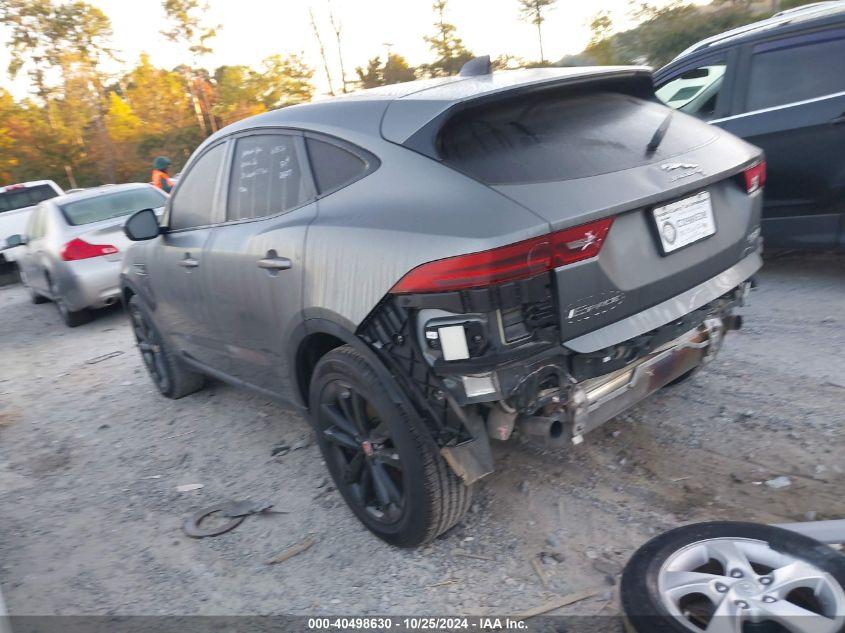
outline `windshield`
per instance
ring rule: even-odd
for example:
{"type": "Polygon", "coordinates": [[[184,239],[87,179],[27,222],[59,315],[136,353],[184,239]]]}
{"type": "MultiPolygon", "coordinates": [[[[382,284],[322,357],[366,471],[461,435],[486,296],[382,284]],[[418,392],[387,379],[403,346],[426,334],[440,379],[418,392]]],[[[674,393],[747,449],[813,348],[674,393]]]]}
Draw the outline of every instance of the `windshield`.
{"type": "Polygon", "coordinates": [[[142,209],[163,207],[165,203],[165,196],[154,189],[150,188],[111,193],[67,203],[60,206],[65,218],[69,224],[74,226],[87,224],[131,214],[142,209]]]}
{"type": "Polygon", "coordinates": [[[668,110],[661,104],[622,94],[610,93],[588,93],[579,95],[553,95],[494,104],[459,115],[446,124],[440,136],[440,153],[445,163],[487,184],[520,184],[570,180],[627,169],[662,160],[686,152],[711,140],[715,134],[711,128],[681,120],[673,121],[657,150],[651,153],[646,150],[655,132],[665,120],[668,110]]]}
{"type": "Polygon", "coordinates": [[[0,193],[0,213],[28,207],[34,206],[45,200],[56,197],[59,193],[49,185],[39,185],[31,187],[23,187],[0,193]]]}

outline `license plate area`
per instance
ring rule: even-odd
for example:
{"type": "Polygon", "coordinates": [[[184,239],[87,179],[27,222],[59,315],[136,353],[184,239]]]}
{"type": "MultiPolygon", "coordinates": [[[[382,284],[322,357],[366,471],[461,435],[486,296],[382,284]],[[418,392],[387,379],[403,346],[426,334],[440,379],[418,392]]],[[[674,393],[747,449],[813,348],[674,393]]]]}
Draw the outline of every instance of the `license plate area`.
{"type": "Polygon", "coordinates": [[[666,255],[704,239],[716,233],[716,228],[710,195],[706,190],[694,195],[653,209],[652,213],[662,254],[666,255]]]}

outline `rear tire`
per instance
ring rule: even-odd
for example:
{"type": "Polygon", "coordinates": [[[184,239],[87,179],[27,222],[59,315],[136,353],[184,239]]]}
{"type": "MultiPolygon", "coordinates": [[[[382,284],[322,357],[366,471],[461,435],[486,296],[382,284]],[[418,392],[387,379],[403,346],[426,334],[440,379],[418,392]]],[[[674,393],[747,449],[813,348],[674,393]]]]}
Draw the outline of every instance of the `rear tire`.
{"type": "Polygon", "coordinates": [[[88,323],[93,319],[93,315],[90,310],[86,309],[78,311],[71,311],[61,297],[56,297],[53,301],[56,306],[60,316],[65,325],[72,328],[88,323]]]}
{"type": "Polygon", "coordinates": [[[352,511],[369,530],[389,544],[401,547],[415,547],[429,542],[455,525],[465,513],[471,502],[472,492],[445,462],[426,428],[400,404],[393,401],[383,383],[368,361],[351,346],[342,346],[331,351],[321,358],[314,371],[309,390],[310,415],[320,449],[336,486],[352,511]]]}
{"type": "Polygon", "coordinates": [[[52,280],[50,283],[50,289],[52,296],[52,300],[58,311],[60,317],[66,326],[73,328],[88,323],[93,319],[93,315],[90,310],[86,309],[76,311],[70,310],[65,300],[59,292],[52,280]]]}
{"type": "Polygon", "coordinates": [[[202,389],[205,384],[205,376],[187,368],[171,349],[156,327],[152,319],[143,307],[137,295],[133,295],[128,302],[128,308],[135,338],[145,365],[152,380],[162,395],[172,399],[178,399],[202,389]]]}

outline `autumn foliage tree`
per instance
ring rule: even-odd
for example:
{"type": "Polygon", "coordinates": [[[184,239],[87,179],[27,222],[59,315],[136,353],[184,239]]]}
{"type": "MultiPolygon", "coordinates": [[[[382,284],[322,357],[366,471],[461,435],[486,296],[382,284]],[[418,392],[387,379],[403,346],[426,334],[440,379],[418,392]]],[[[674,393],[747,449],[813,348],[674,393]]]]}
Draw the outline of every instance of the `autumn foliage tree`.
{"type": "Polygon", "coordinates": [[[432,7],[435,13],[434,34],[424,37],[435,57],[434,61],[420,67],[423,72],[432,77],[453,75],[457,74],[465,63],[473,58],[473,54],[465,47],[461,38],[456,35],[456,26],[446,21],[447,0],[435,0],[432,7]]]}
{"type": "Polygon", "coordinates": [[[360,87],[365,89],[392,84],[413,81],[416,77],[414,68],[410,67],[404,57],[395,53],[389,53],[383,63],[381,57],[377,56],[369,60],[366,68],[356,67],[360,87]]]}
{"type": "MultiPolygon", "coordinates": [[[[299,55],[272,55],[255,68],[227,65],[210,72],[196,64],[167,69],[154,66],[146,54],[123,74],[110,76],[102,71],[102,60],[117,57],[110,44],[111,23],[99,9],[81,0],[0,0],[0,23],[7,38],[10,77],[27,72],[33,95],[16,101],[9,92],[0,89],[0,183],[50,178],[68,187],[97,185],[105,182],[144,181],[148,179],[152,157],[168,154],[177,170],[210,131],[248,115],[309,100],[313,93],[312,72],[299,55]]],[[[215,30],[201,23],[202,5],[193,0],[164,0],[172,18],[171,33],[177,41],[185,43],[194,60],[203,59],[215,30]]]]}
{"type": "Polygon", "coordinates": [[[539,60],[542,65],[545,61],[545,57],[543,45],[542,25],[545,20],[545,12],[550,9],[556,4],[557,0],[518,0],[519,11],[522,19],[529,22],[535,26],[537,30],[540,57],[539,60]]]}

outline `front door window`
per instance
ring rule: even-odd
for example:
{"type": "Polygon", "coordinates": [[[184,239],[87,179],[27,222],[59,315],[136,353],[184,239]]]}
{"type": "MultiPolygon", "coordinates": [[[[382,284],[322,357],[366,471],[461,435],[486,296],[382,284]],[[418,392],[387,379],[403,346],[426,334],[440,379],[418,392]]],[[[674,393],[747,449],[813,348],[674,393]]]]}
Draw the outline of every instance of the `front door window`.
{"type": "Polygon", "coordinates": [[[657,97],[668,106],[706,120],[712,118],[714,114],[726,71],[726,64],[722,62],[711,61],[696,67],[688,69],[670,79],[656,90],[657,97]]]}

